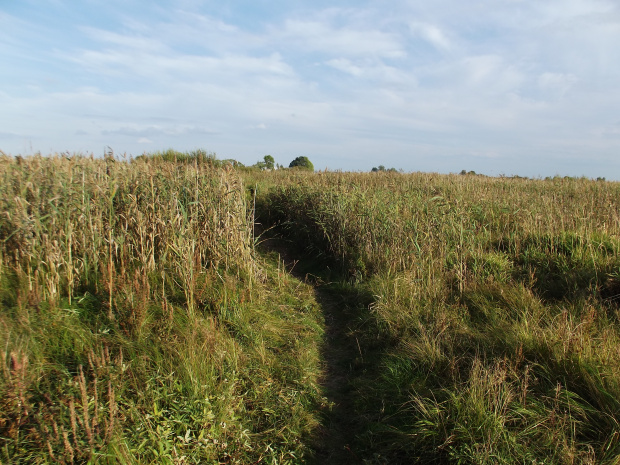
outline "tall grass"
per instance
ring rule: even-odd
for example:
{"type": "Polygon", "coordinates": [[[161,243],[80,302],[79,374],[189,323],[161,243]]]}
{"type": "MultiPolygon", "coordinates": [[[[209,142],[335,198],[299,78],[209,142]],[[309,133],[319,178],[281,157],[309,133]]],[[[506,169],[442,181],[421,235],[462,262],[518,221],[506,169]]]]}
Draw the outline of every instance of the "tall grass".
{"type": "Polygon", "coordinates": [[[393,463],[409,461],[471,463],[616,463],[620,454],[620,352],[619,311],[620,185],[579,179],[529,180],[427,174],[355,173],[323,173],[288,180],[282,175],[279,186],[266,189],[261,204],[263,214],[302,245],[340,267],[347,279],[376,297],[368,310],[360,309],[359,324],[366,329],[367,359],[374,355],[375,377],[356,384],[361,413],[374,425],[358,446],[371,462],[380,456],[393,463]],[[381,347],[377,347],[377,332],[383,334],[381,347]]]}
{"type": "Polygon", "coordinates": [[[276,268],[255,256],[251,222],[242,181],[233,169],[200,162],[189,154],[183,162],[147,157],[128,163],[113,158],[61,157],[0,158],[0,460],[18,463],[78,462],[167,463],[246,463],[257,462],[298,463],[308,451],[307,443],[317,422],[316,411],[323,401],[318,390],[318,340],[321,334],[321,318],[310,288],[280,277],[276,268]]]}
{"type": "Polygon", "coordinates": [[[366,426],[350,449],[364,463],[617,463],[620,455],[620,184],[578,179],[535,180],[394,173],[322,173],[237,171],[208,154],[167,151],[127,162],[76,156],[0,158],[0,461],[20,463],[264,463],[302,463],[307,461],[326,400],[322,397],[320,352],[324,321],[311,287],[284,274],[277,259],[256,255],[252,210],[256,201],[257,219],[267,227],[272,224],[330,269],[337,269],[350,293],[351,331],[338,331],[355,343],[356,367],[350,388],[352,412],[366,426]]]}

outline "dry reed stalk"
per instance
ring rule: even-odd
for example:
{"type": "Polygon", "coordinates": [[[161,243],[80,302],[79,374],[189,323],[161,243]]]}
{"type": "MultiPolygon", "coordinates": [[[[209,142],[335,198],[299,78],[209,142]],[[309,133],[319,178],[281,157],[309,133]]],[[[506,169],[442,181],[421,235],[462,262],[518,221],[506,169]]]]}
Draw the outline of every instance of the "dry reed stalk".
{"type": "Polygon", "coordinates": [[[69,405],[70,411],[70,418],[75,448],[77,449],[78,447],[77,441],[78,435],[77,422],[76,418],[75,403],[73,398],[71,398],[70,401],[69,405]]]}
{"type": "Polygon", "coordinates": [[[93,379],[93,412],[92,429],[95,435],[99,433],[99,419],[98,421],[99,413],[98,397],[97,378],[96,374],[93,379]]]}
{"type": "Polygon", "coordinates": [[[65,428],[61,426],[61,430],[63,439],[63,443],[65,450],[65,456],[68,460],[70,464],[74,462],[75,452],[73,448],[70,443],[68,436],[68,432],[63,429],[65,428]]]}
{"type": "Polygon", "coordinates": [[[90,417],[89,410],[89,402],[87,390],[87,385],[85,377],[83,371],[81,364],[79,367],[78,383],[80,388],[84,426],[89,443],[91,447],[94,445],[94,439],[90,417]]]}
{"type": "Polygon", "coordinates": [[[46,443],[46,444],[50,457],[52,460],[56,460],[55,454],[54,454],[52,446],[49,440],[47,438],[46,443]]]}
{"type": "Polygon", "coordinates": [[[21,425],[30,414],[30,412],[27,392],[28,388],[28,373],[29,359],[27,353],[19,353],[15,351],[11,351],[10,356],[10,372],[7,378],[9,382],[9,393],[16,391],[10,396],[15,396],[19,416],[18,425],[21,425]]]}
{"type": "Polygon", "coordinates": [[[111,439],[114,431],[116,412],[117,414],[117,407],[114,388],[111,380],[108,380],[108,407],[109,415],[105,430],[105,438],[108,443],[111,439]]]}

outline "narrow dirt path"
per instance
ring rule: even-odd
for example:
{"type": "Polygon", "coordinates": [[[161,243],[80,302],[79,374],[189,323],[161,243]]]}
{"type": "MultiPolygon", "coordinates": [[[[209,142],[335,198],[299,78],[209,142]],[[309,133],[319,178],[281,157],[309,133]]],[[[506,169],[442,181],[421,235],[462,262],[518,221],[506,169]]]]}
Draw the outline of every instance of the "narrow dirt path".
{"type": "Polygon", "coordinates": [[[316,300],[322,307],[325,320],[325,338],[321,352],[325,366],[322,383],[326,395],[331,405],[331,409],[325,413],[325,421],[317,439],[316,456],[316,464],[339,464],[362,463],[354,449],[354,440],[360,426],[355,414],[354,395],[351,381],[356,365],[360,363],[361,356],[357,349],[351,345],[350,333],[343,309],[346,304],[336,297],[324,290],[320,286],[316,288],[316,300]]]}
{"type": "Polygon", "coordinates": [[[315,299],[322,309],[325,323],[325,336],[321,350],[323,365],[321,384],[330,407],[324,411],[322,426],[316,435],[314,446],[315,457],[309,463],[324,464],[352,464],[363,463],[354,450],[354,440],[360,429],[360,420],[355,416],[354,394],[352,390],[351,382],[355,369],[363,362],[361,352],[349,327],[348,307],[346,297],[329,290],[328,286],[315,276],[305,273],[302,261],[284,239],[267,238],[261,242],[260,250],[277,253],[286,270],[295,278],[311,284],[315,290],[315,299]]]}

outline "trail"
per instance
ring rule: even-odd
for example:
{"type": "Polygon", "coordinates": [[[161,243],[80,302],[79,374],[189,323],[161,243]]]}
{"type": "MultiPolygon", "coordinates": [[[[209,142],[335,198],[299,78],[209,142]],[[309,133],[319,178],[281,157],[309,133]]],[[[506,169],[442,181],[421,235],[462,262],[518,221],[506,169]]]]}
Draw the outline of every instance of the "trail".
{"type": "Polygon", "coordinates": [[[319,285],[316,289],[316,300],[322,307],[325,320],[325,338],[321,351],[324,364],[324,373],[321,381],[326,395],[332,406],[330,411],[326,413],[323,428],[319,435],[316,453],[316,463],[328,463],[332,464],[361,462],[354,449],[354,439],[360,424],[355,414],[354,393],[351,383],[356,367],[361,361],[361,356],[356,347],[351,344],[350,330],[347,326],[342,309],[346,304],[325,291],[319,285]]]}
{"type": "Polygon", "coordinates": [[[297,279],[308,283],[314,287],[315,299],[322,309],[325,323],[325,337],[321,348],[322,368],[321,384],[330,408],[322,412],[323,420],[322,425],[314,440],[314,456],[309,463],[324,464],[350,464],[363,463],[354,449],[355,436],[359,433],[362,422],[355,413],[354,394],[351,382],[356,371],[360,369],[363,362],[362,352],[349,324],[353,319],[349,317],[351,310],[347,302],[347,296],[329,289],[329,283],[325,283],[319,278],[305,271],[304,260],[288,243],[285,239],[269,238],[262,241],[260,248],[263,252],[274,252],[278,254],[286,270],[297,279]]]}

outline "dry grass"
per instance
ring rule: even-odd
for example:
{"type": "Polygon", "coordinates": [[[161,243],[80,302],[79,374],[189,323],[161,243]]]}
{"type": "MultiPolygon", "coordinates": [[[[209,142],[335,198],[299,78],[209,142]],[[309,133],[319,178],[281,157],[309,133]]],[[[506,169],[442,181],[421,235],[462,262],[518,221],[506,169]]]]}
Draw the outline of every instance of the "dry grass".
{"type": "Polygon", "coordinates": [[[182,161],[146,157],[133,161],[58,156],[0,159],[0,462],[77,463],[94,462],[151,463],[246,463],[264,460],[297,464],[307,452],[306,440],[317,423],[317,405],[323,402],[316,386],[319,372],[317,343],[321,333],[320,317],[310,289],[276,277],[277,269],[255,256],[252,224],[242,181],[235,170],[208,157],[187,155],[182,161]],[[271,291],[274,281],[281,287],[277,293],[271,291]]]}
{"type": "Polygon", "coordinates": [[[320,389],[320,345],[324,324],[312,288],[283,273],[280,264],[255,255],[252,206],[256,200],[258,222],[278,224],[280,233],[312,253],[318,276],[328,268],[340,273],[326,277],[337,301],[351,297],[345,313],[351,320],[341,334],[355,342],[355,368],[350,387],[352,413],[366,428],[351,446],[365,463],[617,463],[620,452],[620,184],[578,179],[526,180],[428,174],[263,172],[235,170],[204,153],[182,154],[171,151],[132,161],[61,156],[0,159],[0,458],[3,462],[252,463],[303,463],[325,403],[320,389]]]}
{"type": "Polygon", "coordinates": [[[356,381],[359,415],[368,419],[368,434],[359,438],[370,464],[380,456],[392,463],[416,461],[443,463],[616,463],[620,451],[620,351],[618,274],[620,270],[620,185],[583,179],[525,180],[452,175],[379,173],[320,173],[303,177],[280,174],[277,185],[266,183],[261,214],[331,266],[338,264],[346,280],[375,298],[369,309],[360,308],[357,326],[365,328],[365,359],[372,360],[373,376],[356,381]]]}

